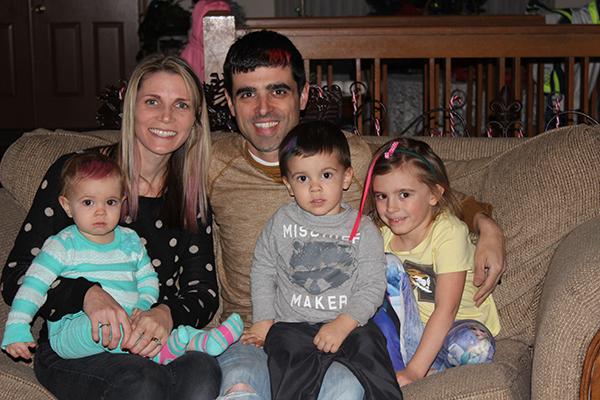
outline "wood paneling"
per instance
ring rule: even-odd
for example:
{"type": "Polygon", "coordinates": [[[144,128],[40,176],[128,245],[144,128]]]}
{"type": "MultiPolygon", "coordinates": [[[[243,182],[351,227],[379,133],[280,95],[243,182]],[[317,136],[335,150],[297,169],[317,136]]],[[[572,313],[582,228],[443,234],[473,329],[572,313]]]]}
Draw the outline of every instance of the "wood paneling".
{"type": "Polygon", "coordinates": [[[3,61],[0,65],[0,96],[15,96],[15,84],[16,80],[15,69],[16,69],[15,60],[14,28],[13,24],[4,23],[0,23],[0,57],[3,61]]]}
{"type": "Polygon", "coordinates": [[[49,25],[51,42],[48,60],[52,70],[52,86],[50,95],[59,97],[74,96],[83,96],[83,69],[81,27],[80,23],[53,23],[49,25]]]}
{"type": "Polygon", "coordinates": [[[9,119],[2,118],[0,129],[29,129],[37,127],[79,129],[92,129],[96,127],[95,117],[98,106],[97,97],[106,85],[115,85],[128,78],[136,63],[135,57],[138,49],[138,0],[96,0],[92,1],[70,0],[36,0],[34,5],[32,0],[1,0],[0,5],[0,51],[2,55],[2,65],[0,69],[0,108],[9,110],[9,119]],[[7,95],[7,90],[16,94],[7,95]],[[4,62],[5,58],[14,62],[4,62]]]}
{"type": "Polygon", "coordinates": [[[23,126],[34,127],[33,122],[35,118],[35,111],[33,106],[32,93],[33,84],[30,47],[30,38],[28,26],[29,16],[28,2],[21,0],[0,0],[0,108],[2,116],[0,120],[0,129],[19,128],[23,126]]]}
{"type": "Polygon", "coordinates": [[[93,24],[93,35],[95,64],[97,67],[95,70],[95,89],[96,93],[100,93],[102,89],[109,85],[114,85],[127,74],[125,65],[126,61],[125,50],[124,23],[120,22],[99,22],[93,24]],[[103,62],[103,60],[114,60],[114,62],[103,62]]]}

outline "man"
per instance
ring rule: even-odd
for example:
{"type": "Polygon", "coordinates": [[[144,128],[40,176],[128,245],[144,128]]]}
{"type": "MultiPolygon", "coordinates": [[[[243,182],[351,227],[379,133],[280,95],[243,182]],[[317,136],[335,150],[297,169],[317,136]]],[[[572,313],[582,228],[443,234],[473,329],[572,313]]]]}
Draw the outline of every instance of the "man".
{"type": "MultiPolygon", "coordinates": [[[[218,267],[224,315],[239,312],[248,324],[251,320],[250,277],[251,261],[256,241],[265,223],[278,208],[291,200],[281,178],[277,162],[279,145],[287,133],[299,123],[300,111],[306,107],[309,87],[306,81],[303,61],[299,52],[287,37],[271,31],[251,32],[239,39],[229,49],[224,66],[224,76],[227,102],[242,134],[227,134],[215,140],[209,178],[209,192],[218,234],[221,263],[218,267]]],[[[237,343],[218,358],[223,374],[221,393],[224,399],[271,399],[266,358],[261,348],[237,343]]],[[[472,201],[462,202],[467,215],[474,215],[472,223],[480,235],[476,257],[476,285],[480,287],[475,299],[480,303],[493,290],[504,268],[503,239],[502,232],[492,219],[476,211],[482,206],[472,201]]],[[[338,363],[333,363],[324,379],[318,399],[362,399],[364,391],[349,369],[338,363]]],[[[349,134],[348,138],[355,175],[349,190],[344,193],[344,200],[356,207],[360,200],[364,180],[370,159],[369,147],[360,137],[349,134]]]]}

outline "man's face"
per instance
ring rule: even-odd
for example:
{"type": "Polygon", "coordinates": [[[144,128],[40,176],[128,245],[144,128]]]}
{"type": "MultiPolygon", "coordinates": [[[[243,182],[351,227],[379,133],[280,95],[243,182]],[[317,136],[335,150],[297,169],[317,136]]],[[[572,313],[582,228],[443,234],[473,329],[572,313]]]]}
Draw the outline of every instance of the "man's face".
{"type": "Polygon", "coordinates": [[[264,161],[273,162],[278,161],[278,147],[289,131],[298,124],[300,111],[305,108],[308,97],[308,83],[300,92],[293,78],[291,66],[284,67],[259,67],[250,72],[232,74],[232,95],[226,94],[229,107],[243,136],[248,140],[250,152],[264,161]]]}

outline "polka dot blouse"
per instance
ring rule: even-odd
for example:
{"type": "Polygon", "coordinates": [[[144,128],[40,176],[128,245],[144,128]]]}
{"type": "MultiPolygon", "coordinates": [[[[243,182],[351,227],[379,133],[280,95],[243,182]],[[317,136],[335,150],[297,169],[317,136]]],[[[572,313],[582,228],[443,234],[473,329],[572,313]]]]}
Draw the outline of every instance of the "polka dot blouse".
{"type": "MultiPolygon", "coordinates": [[[[158,274],[160,291],[158,304],[165,304],[170,307],[174,327],[183,324],[200,327],[210,322],[218,307],[218,293],[210,222],[206,225],[199,224],[199,231],[195,234],[179,229],[169,228],[160,218],[161,210],[165,205],[164,197],[154,198],[140,197],[138,218],[134,221],[129,217],[121,224],[136,231],[146,248],[153,265],[158,274]]],[[[6,301],[12,301],[27,269],[47,238],[73,223],[64,212],[58,201],[60,189],[60,171],[69,154],[58,159],[49,169],[40,185],[32,205],[19,232],[2,274],[2,292],[6,301]]],[[[88,289],[95,284],[83,278],[75,279],[61,278],[48,293],[48,299],[38,314],[49,320],[57,320],[67,314],[81,311],[83,307],[83,298],[88,289]]],[[[40,339],[45,340],[45,331],[40,339]]]]}

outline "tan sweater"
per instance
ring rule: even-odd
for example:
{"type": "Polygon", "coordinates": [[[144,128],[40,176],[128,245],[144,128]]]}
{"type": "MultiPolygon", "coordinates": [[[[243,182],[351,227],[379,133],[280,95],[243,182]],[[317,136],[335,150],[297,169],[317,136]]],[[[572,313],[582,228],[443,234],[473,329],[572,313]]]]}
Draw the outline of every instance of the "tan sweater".
{"type": "MultiPolygon", "coordinates": [[[[281,205],[294,201],[281,181],[278,167],[267,167],[254,161],[246,148],[247,142],[239,133],[223,133],[216,136],[213,142],[209,181],[209,196],[214,217],[217,263],[217,270],[223,302],[223,312],[225,316],[233,312],[239,313],[247,324],[252,321],[252,314],[250,287],[250,275],[252,259],[256,242],[264,225],[281,205]]],[[[354,177],[349,189],[344,195],[344,201],[358,209],[365,179],[371,157],[370,147],[358,136],[348,134],[354,177]]],[[[470,225],[473,215],[478,211],[488,211],[487,207],[468,197],[463,203],[463,211],[470,225]]]]}

